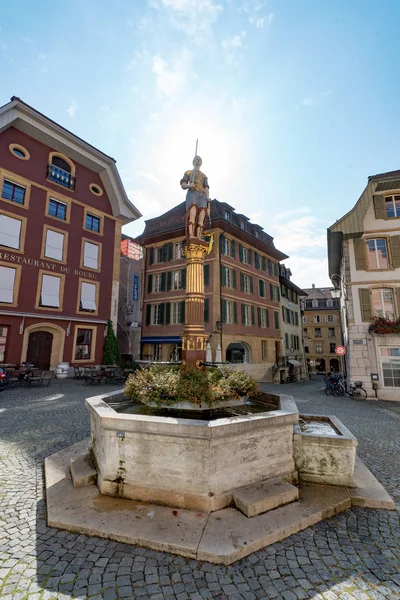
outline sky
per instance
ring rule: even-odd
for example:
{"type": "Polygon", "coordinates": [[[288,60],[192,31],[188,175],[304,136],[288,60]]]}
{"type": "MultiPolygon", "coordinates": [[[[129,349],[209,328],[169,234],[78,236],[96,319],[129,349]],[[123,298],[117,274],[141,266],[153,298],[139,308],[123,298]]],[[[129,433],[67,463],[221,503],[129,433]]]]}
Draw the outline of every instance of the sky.
{"type": "Polygon", "coordinates": [[[203,168],[210,181],[210,196],[233,206],[272,235],[277,248],[291,257],[284,262],[292,271],[292,280],[301,287],[329,286],[326,255],[326,228],[352,208],[365,187],[369,175],[400,168],[399,133],[400,3],[396,0],[202,0],[67,0],[63,2],[20,0],[16,2],[0,2],[0,105],[15,95],[114,158],[129,197],[144,217],[124,227],[124,232],[135,237],[144,230],[144,220],[162,214],[186,198],[178,183],[185,171],[191,167],[197,137],[203,168]]]}

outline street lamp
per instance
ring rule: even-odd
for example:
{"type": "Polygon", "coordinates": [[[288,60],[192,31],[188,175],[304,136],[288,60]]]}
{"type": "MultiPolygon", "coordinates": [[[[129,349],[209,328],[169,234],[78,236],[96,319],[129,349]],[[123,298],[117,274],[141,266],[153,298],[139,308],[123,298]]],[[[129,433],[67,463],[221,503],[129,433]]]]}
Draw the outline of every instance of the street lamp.
{"type": "Polygon", "coordinates": [[[339,274],[334,274],[332,275],[331,276],[331,280],[334,286],[334,290],[331,290],[331,295],[332,299],[340,299],[341,295],[341,284],[343,287],[343,294],[344,300],[347,300],[346,287],[346,285],[342,278],[339,274]]]}
{"type": "Polygon", "coordinates": [[[218,319],[216,323],[217,330],[220,331],[222,330],[222,323],[220,319],[218,319]]]}

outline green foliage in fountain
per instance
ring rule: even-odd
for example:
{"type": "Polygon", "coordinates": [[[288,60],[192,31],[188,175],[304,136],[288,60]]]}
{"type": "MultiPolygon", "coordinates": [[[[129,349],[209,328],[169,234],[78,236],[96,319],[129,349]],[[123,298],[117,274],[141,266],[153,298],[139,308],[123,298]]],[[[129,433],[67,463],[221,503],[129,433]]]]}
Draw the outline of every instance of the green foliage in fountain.
{"type": "Polygon", "coordinates": [[[257,382],[251,377],[245,373],[227,369],[207,368],[205,372],[198,369],[185,368],[166,366],[152,366],[151,368],[137,371],[128,378],[124,392],[126,397],[135,402],[141,402],[145,404],[153,402],[160,406],[169,406],[185,402],[189,402],[195,405],[205,404],[211,407],[224,401],[235,399],[245,396],[255,397],[257,393],[257,382]]]}

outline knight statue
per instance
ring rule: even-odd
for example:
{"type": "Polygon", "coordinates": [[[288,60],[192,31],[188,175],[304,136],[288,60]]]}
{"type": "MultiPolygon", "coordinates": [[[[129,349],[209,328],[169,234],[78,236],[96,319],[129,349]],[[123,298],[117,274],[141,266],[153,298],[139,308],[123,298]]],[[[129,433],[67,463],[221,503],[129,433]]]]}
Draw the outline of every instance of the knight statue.
{"type": "Polygon", "coordinates": [[[180,182],[181,188],[187,190],[186,199],[186,239],[188,244],[191,239],[201,240],[205,221],[206,215],[210,216],[210,209],[209,186],[207,177],[200,169],[203,160],[197,154],[197,142],[196,144],[196,153],[193,162],[193,170],[189,170],[185,172],[183,177],[180,182]]]}

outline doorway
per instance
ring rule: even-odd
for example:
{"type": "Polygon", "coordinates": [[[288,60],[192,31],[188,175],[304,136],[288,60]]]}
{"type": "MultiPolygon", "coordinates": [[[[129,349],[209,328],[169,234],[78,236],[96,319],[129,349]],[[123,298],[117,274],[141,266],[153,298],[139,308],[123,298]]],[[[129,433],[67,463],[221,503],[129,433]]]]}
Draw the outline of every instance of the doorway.
{"type": "Polygon", "coordinates": [[[53,334],[46,331],[37,331],[30,333],[26,358],[26,363],[33,363],[35,367],[44,370],[48,370],[50,366],[53,340],[53,334]]]}

